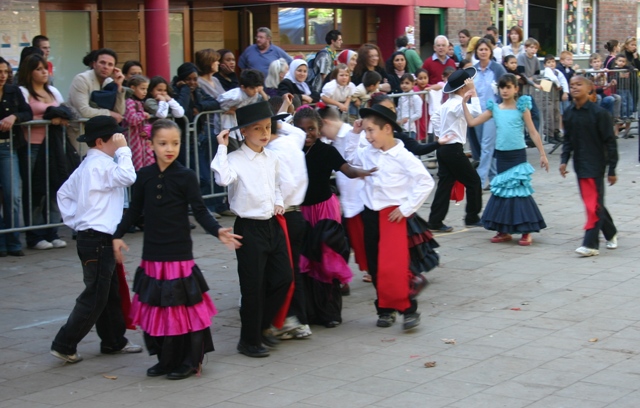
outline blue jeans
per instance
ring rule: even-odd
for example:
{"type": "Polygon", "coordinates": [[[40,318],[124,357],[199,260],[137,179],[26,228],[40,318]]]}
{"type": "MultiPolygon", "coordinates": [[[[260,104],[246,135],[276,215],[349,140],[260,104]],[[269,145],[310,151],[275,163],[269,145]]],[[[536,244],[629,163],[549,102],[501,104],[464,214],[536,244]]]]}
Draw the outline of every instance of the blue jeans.
{"type": "Polygon", "coordinates": [[[601,95],[597,95],[597,100],[600,106],[610,112],[613,117],[615,99],[611,96],[606,96],[602,97],[601,95]]]}
{"type": "Polygon", "coordinates": [[[631,118],[635,109],[634,104],[633,95],[629,89],[619,89],[617,91],[621,98],[621,118],[631,118]]]}
{"type": "MultiPolygon", "coordinates": [[[[32,200],[30,207],[29,193],[32,189],[31,182],[33,176],[33,172],[38,154],[40,148],[45,148],[45,146],[38,144],[31,144],[30,150],[26,147],[22,148],[19,153],[20,172],[23,184],[22,200],[23,208],[23,216],[25,226],[36,225],[41,225],[49,223],[59,223],[61,220],[61,215],[57,203],[57,199],[55,194],[51,193],[37,202],[32,200]],[[47,197],[49,200],[49,212],[47,215],[47,197]]],[[[38,230],[32,230],[26,231],[26,239],[28,247],[33,247],[40,241],[45,240],[50,242],[59,238],[57,231],[57,227],[51,227],[38,230]]]]}
{"type": "Polygon", "coordinates": [[[496,166],[494,158],[494,154],[496,141],[496,128],[494,119],[491,119],[483,124],[474,128],[481,147],[480,163],[477,169],[477,172],[481,180],[482,186],[485,186],[496,174],[496,166]]]}
{"type": "MultiPolygon", "coordinates": [[[[18,157],[15,151],[11,151],[9,143],[0,143],[0,186],[2,190],[2,212],[0,216],[0,230],[16,227],[20,227],[21,190],[20,177],[18,161],[18,157]]],[[[0,251],[20,251],[22,248],[18,231],[10,233],[0,234],[0,251]]]]}
{"type": "Polygon", "coordinates": [[[59,331],[52,344],[52,349],[63,354],[76,354],[78,344],[88,333],[95,323],[97,333],[101,340],[101,352],[106,353],[118,351],[125,347],[128,341],[124,336],[126,327],[120,301],[118,277],[115,270],[116,264],[113,251],[112,235],[92,230],[78,231],[77,240],[77,252],[82,264],[85,288],[76,300],[75,306],[66,323],[59,331]]]}

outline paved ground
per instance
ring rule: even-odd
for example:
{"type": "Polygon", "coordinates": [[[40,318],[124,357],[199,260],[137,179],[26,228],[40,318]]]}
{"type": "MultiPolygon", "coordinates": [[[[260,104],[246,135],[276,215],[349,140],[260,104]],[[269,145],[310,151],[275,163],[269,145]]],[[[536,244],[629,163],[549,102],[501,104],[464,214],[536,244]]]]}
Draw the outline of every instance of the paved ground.
{"type": "MultiPolygon", "coordinates": [[[[455,232],[437,237],[441,245],[441,267],[428,274],[432,285],[419,297],[423,324],[412,333],[403,333],[399,324],[387,329],[376,328],[373,305],[374,291],[356,272],[351,296],[344,299],[343,324],[333,330],[314,326],[312,339],[286,341],[267,359],[253,359],[237,354],[235,348],[239,333],[238,288],[235,257],[200,229],[194,231],[195,255],[211,287],[211,294],[220,312],[212,324],[216,351],[207,355],[202,376],[179,381],[145,377],[145,370],[156,362],[145,353],[136,355],[100,356],[97,336],[93,331],[78,347],[85,360],[77,365],[63,365],[49,354],[50,343],[60,325],[64,322],[82,285],[81,272],[73,243],[66,250],[29,251],[24,259],[3,258],[0,264],[0,407],[81,407],[104,408],[118,406],[147,407],[400,407],[617,407],[639,407],[640,401],[640,258],[638,247],[640,224],[637,213],[640,173],[637,159],[638,139],[620,140],[619,184],[607,189],[607,204],[619,229],[620,248],[614,251],[603,249],[599,257],[580,258],[572,251],[580,245],[584,215],[573,172],[564,181],[557,173],[559,154],[551,155],[552,172],[535,174],[536,198],[550,228],[535,236],[534,246],[526,248],[512,243],[490,244],[491,233],[482,229],[466,230],[462,228],[463,205],[452,205],[447,222],[456,227],[455,232]],[[455,344],[446,344],[443,339],[455,339],[455,344]],[[426,362],[435,362],[435,367],[425,368],[426,362]]],[[[126,237],[132,247],[125,265],[133,272],[140,256],[142,233],[126,237]]],[[[129,339],[142,344],[141,333],[129,332],[129,339]]],[[[529,151],[532,164],[537,162],[537,153],[529,151]]],[[[420,212],[428,216],[428,202],[420,212]]]]}

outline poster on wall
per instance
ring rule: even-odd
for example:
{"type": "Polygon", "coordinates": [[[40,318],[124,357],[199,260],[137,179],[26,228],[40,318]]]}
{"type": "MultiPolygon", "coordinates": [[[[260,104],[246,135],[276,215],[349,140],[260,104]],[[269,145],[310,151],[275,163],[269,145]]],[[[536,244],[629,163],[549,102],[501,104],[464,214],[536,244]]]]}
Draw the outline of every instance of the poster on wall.
{"type": "Polygon", "coordinates": [[[525,9],[527,5],[525,0],[505,0],[506,7],[506,11],[505,15],[506,21],[506,27],[511,27],[515,26],[524,27],[524,17],[525,9]]]}
{"type": "Polygon", "coordinates": [[[583,0],[582,3],[582,18],[579,29],[581,48],[580,50],[582,54],[587,54],[587,55],[592,53],[593,35],[593,13],[592,0],[587,1],[583,0]]]}
{"type": "Polygon", "coordinates": [[[575,1],[567,1],[565,4],[564,23],[565,27],[565,36],[564,41],[566,50],[571,52],[575,54],[578,53],[578,42],[577,21],[578,13],[577,8],[578,4],[577,0],[575,1]]]}
{"type": "Polygon", "coordinates": [[[11,64],[14,71],[18,68],[20,58],[19,57],[23,48],[31,45],[31,39],[40,32],[40,17],[37,0],[27,0],[18,2],[10,1],[8,6],[0,11],[0,25],[1,29],[0,50],[0,55],[11,64]]]}

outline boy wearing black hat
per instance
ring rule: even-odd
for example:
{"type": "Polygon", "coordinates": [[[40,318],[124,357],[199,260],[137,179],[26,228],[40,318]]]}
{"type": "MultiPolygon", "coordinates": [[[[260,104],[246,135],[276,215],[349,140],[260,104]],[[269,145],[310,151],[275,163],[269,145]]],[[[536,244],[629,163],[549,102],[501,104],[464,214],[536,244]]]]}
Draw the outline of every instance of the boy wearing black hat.
{"type": "MultiPolygon", "coordinates": [[[[238,215],[234,224],[234,232],[242,236],[242,246],[236,250],[241,294],[241,336],[236,350],[250,357],[266,357],[270,352],[262,345],[275,346],[278,342],[269,329],[277,315],[281,318],[280,326],[286,315],[289,292],[293,278],[291,260],[287,247],[285,218],[275,216],[284,214],[284,203],[280,188],[280,165],[276,154],[265,148],[271,137],[271,120],[274,116],[268,102],[264,101],[238,108],[236,114],[238,124],[236,128],[223,130],[217,137],[219,145],[216,155],[211,163],[216,183],[229,189],[228,197],[231,211],[238,215]],[[239,129],[245,141],[238,150],[228,154],[229,132],[239,129]],[[277,314],[283,309],[283,315],[277,314]]],[[[275,116],[281,119],[289,114],[275,116]]]]}
{"type": "MultiPolygon", "coordinates": [[[[464,93],[473,88],[473,78],[476,73],[476,68],[468,68],[454,72],[449,78],[444,90],[445,93],[449,94],[449,98],[431,118],[435,136],[439,137],[452,134],[452,139],[438,149],[436,154],[438,163],[438,175],[439,179],[429,218],[429,228],[441,232],[451,232],[453,228],[443,223],[448,211],[451,193],[454,184],[457,180],[466,187],[466,215],[464,220],[467,227],[481,226],[480,221],[480,212],[482,208],[482,191],[480,178],[465,154],[463,148],[466,142],[467,126],[462,105],[464,93]]],[[[478,97],[472,97],[469,110],[474,117],[482,113],[478,97]]]]}
{"type": "Polygon", "coordinates": [[[78,231],[77,240],[78,254],[82,264],[85,289],[76,300],[76,304],[66,323],[60,330],[52,343],[51,355],[70,363],[77,363],[83,359],[77,352],[77,345],[89,332],[95,323],[98,335],[101,339],[100,351],[104,354],[125,353],[138,353],[142,351],[141,347],[130,343],[124,336],[126,328],[118,291],[119,286],[112,243],[112,235],[121,219],[124,200],[124,188],[131,186],[137,178],[131,159],[132,154],[123,135],[124,131],[111,116],[95,116],[85,124],[85,134],[77,138],[78,142],[85,142],[90,148],[85,159],[58,191],[57,200],[64,223],[72,229],[78,231]],[[117,163],[112,159],[117,156],[117,163]]]}
{"type": "MultiPolygon", "coordinates": [[[[394,131],[403,132],[398,124],[395,112],[387,107],[379,104],[369,108],[360,109],[360,115],[363,119],[355,122],[353,130],[347,137],[346,156],[353,165],[365,168],[378,168],[370,177],[366,177],[360,195],[365,207],[362,216],[364,227],[365,251],[369,270],[378,298],[375,303],[378,316],[377,327],[390,327],[395,321],[396,311],[404,315],[403,329],[408,330],[418,326],[421,317],[417,310],[417,302],[411,291],[412,268],[418,251],[410,252],[407,236],[417,234],[424,237],[425,244],[437,245],[428,232],[424,221],[415,215],[433,189],[434,181],[420,160],[406,150],[402,142],[394,138],[394,131]],[[364,130],[368,146],[358,147],[361,130],[364,130]]],[[[437,256],[431,247],[424,247],[428,255],[418,261],[425,261],[429,255],[432,260],[431,267],[437,265],[437,256]]]]}

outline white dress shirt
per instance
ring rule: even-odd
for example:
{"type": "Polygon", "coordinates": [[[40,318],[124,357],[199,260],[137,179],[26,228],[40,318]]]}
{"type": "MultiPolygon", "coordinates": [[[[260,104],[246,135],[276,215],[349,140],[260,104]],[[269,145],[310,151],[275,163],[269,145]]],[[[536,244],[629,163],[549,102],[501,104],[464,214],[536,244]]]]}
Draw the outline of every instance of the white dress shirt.
{"type": "Polygon", "coordinates": [[[304,131],[288,123],[280,122],[280,128],[277,132],[279,137],[270,141],[266,148],[276,153],[280,164],[280,187],[283,199],[285,209],[294,206],[300,205],[304,200],[308,185],[308,176],[305,155],[303,151],[306,135],[304,131]]]}
{"type": "MultiPolygon", "coordinates": [[[[464,98],[451,92],[449,98],[431,118],[433,125],[434,133],[436,137],[452,134],[456,136],[446,144],[460,143],[464,145],[466,143],[467,125],[462,105],[464,98]]],[[[472,96],[471,102],[468,106],[471,115],[475,117],[481,113],[481,108],[479,98],[472,96]]]]}
{"type": "MultiPolygon", "coordinates": [[[[339,198],[344,216],[346,218],[353,218],[364,210],[364,204],[359,194],[364,187],[364,180],[361,178],[349,178],[341,172],[336,172],[336,183],[340,194],[339,198]]],[[[340,129],[335,140],[333,141],[333,145],[344,158],[346,154],[347,135],[352,132],[353,127],[347,124],[343,124],[340,129]]],[[[369,144],[367,140],[362,137],[360,146],[365,146],[369,144]]]]}
{"type": "Polygon", "coordinates": [[[364,178],[364,187],[360,192],[360,196],[365,206],[375,211],[379,211],[390,206],[398,206],[401,213],[406,217],[415,213],[426,200],[433,189],[435,184],[433,179],[426,169],[421,161],[408,151],[400,140],[395,139],[396,145],[386,151],[375,148],[371,145],[363,147],[358,147],[361,139],[359,134],[351,132],[347,136],[347,159],[352,165],[369,169],[376,167],[379,170],[364,178]]]}
{"type": "Polygon", "coordinates": [[[350,99],[356,90],[356,86],[351,82],[344,86],[339,85],[335,79],[325,84],[322,88],[321,96],[325,96],[335,100],[339,102],[345,102],[350,99]]]}
{"type": "Polygon", "coordinates": [[[220,144],[216,155],[211,163],[211,168],[215,173],[215,182],[221,186],[228,186],[228,198],[231,211],[243,218],[266,220],[273,217],[275,205],[284,206],[280,186],[280,165],[276,154],[266,149],[259,153],[252,150],[244,144],[237,150],[227,155],[227,146],[220,144]]]}
{"type": "Polygon", "coordinates": [[[85,159],[58,191],[57,196],[57,201],[64,223],[72,229],[78,231],[91,229],[109,234],[113,234],[122,217],[125,188],[130,186],[136,181],[136,173],[131,158],[132,154],[129,147],[120,147],[115,153],[117,160],[117,164],[112,157],[98,149],[94,148],[89,149],[85,159]]]}
{"type": "Polygon", "coordinates": [[[422,98],[418,95],[408,95],[399,97],[397,109],[397,116],[398,120],[407,118],[409,120],[401,126],[407,132],[416,132],[416,121],[422,118],[423,106],[422,98]]]}

